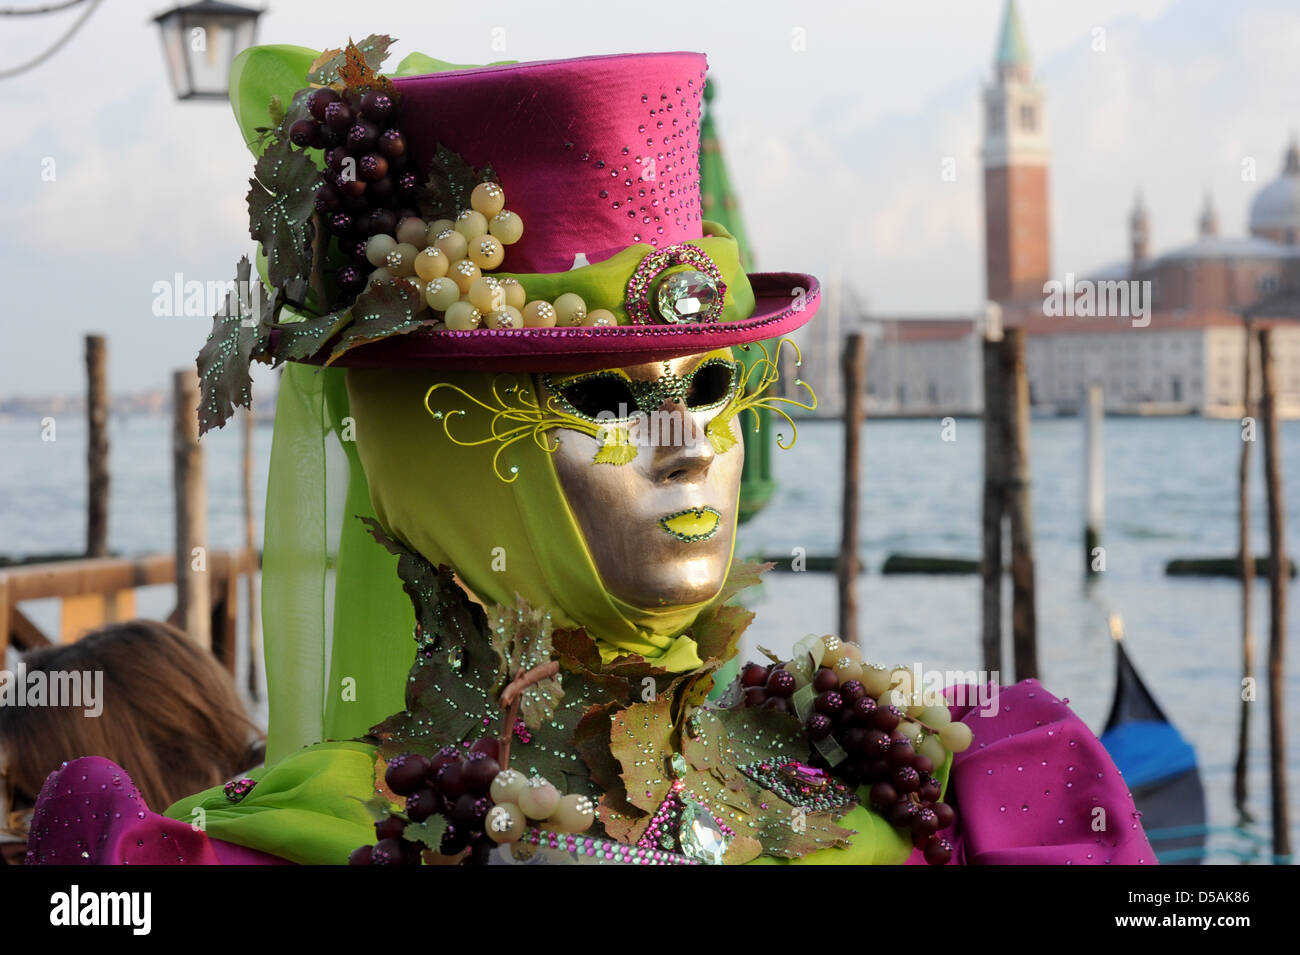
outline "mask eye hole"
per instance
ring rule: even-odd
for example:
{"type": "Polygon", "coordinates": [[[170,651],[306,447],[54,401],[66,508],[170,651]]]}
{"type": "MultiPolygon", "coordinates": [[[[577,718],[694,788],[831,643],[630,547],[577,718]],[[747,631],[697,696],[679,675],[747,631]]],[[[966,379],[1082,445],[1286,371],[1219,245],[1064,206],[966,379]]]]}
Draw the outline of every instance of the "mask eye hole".
{"type": "Polygon", "coordinates": [[[686,398],[688,407],[692,409],[700,408],[715,404],[725,399],[733,387],[734,369],[730,364],[720,362],[712,362],[697,369],[693,375],[686,398]]]}
{"type": "Polygon", "coordinates": [[[599,375],[573,381],[558,388],[559,394],[580,415],[590,418],[596,418],[602,415],[620,420],[636,414],[636,401],[626,381],[619,376],[599,375]]]}

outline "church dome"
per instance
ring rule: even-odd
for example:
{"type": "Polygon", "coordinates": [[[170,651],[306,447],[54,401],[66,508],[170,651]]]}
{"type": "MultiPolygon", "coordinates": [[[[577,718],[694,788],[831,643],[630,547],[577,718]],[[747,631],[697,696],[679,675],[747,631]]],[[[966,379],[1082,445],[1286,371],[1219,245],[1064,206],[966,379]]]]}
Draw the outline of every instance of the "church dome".
{"type": "Polygon", "coordinates": [[[1279,177],[1261,189],[1252,203],[1249,224],[1253,234],[1277,233],[1300,235],[1300,149],[1294,139],[1286,152],[1284,169],[1279,177]]]}

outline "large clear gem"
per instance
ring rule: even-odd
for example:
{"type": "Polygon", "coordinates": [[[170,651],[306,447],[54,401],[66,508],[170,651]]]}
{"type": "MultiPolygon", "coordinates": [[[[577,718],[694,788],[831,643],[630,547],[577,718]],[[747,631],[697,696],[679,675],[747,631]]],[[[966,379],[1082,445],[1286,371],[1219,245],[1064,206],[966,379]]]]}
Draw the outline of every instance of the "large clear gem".
{"type": "Polygon", "coordinates": [[[686,270],[670,274],[660,282],[656,295],[657,312],[664,321],[672,324],[683,323],[695,323],[703,321],[718,298],[717,284],[710,276],[695,270],[686,270]]]}
{"type": "Polygon", "coordinates": [[[686,798],[680,817],[678,835],[679,848],[684,856],[709,864],[721,864],[728,845],[728,839],[712,815],[703,806],[686,798]]]}

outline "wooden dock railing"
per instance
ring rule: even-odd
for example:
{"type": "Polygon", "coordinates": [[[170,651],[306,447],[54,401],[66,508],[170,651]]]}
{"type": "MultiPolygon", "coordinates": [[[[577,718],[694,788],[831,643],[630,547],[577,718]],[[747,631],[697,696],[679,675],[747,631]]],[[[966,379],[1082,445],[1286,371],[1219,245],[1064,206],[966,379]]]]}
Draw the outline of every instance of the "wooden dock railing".
{"type": "MultiPolygon", "coordinates": [[[[135,616],[135,588],[176,583],[176,559],[171,553],[134,558],[91,558],[26,565],[0,570],[0,666],[9,644],[25,650],[56,643],[19,608],[26,601],[55,598],[61,600],[58,642],[74,642],[96,627],[135,616]]],[[[260,555],[253,550],[210,551],[206,563],[211,595],[211,651],[235,675],[238,613],[240,578],[260,570],[260,555]]],[[[181,625],[178,610],[167,619],[174,624],[181,625]]]]}

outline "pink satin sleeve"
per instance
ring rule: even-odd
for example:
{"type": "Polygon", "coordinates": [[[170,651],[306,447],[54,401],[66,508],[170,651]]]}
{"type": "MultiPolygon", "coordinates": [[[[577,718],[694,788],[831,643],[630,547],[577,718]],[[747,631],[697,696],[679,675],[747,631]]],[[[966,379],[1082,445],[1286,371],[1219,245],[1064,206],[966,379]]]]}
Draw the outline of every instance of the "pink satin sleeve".
{"type": "Polygon", "coordinates": [[[125,771],[108,759],[87,756],[67,763],[47,778],[37,802],[29,834],[26,864],[72,865],[221,865],[288,864],[285,859],[210,838],[186,822],[175,820],[151,811],[125,771]]]}
{"type": "MultiPolygon", "coordinates": [[[[1069,707],[1031,679],[997,689],[996,705],[989,695],[987,705],[951,705],[952,717],[969,725],[975,735],[971,747],[954,758],[947,797],[958,813],[952,840],[955,862],[980,865],[1157,864],[1129,789],[1099,740],[1069,707]]],[[[909,864],[925,864],[918,850],[907,860],[909,864]]]]}

